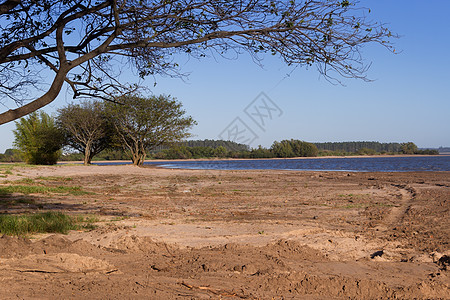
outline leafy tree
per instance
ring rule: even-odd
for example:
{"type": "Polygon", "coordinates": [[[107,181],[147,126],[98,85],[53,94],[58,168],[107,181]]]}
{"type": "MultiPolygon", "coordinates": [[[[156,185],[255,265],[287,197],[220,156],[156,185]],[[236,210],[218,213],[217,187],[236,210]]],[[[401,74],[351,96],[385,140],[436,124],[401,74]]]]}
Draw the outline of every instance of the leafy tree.
{"type": "Polygon", "coordinates": [[[313,144],[308,142],[297,140],[291,140],[290,142],[295,156],[298,157],[313,157],[317,156],[318,152],[318,151],[317,147],[313,144]]]}
{"type": "Polygon", "coordinates": [[[251,150],[250,154],[250,158],[271,158],[275,157],[274,153],[270,150],[265,148],[260,145],[259,144],[258,148],[254,149],[251,150]]]}
{"type": "Polygon", "coordinates": [[[44,112],[33,112],[27,118],[22,118],[16,122],[16,128],[13,132],[15,137],[14,145],[19,149],[26,163],[33,164],[38,164],[49,165],[56,164],[57,160],[61,153],[60,150],[63,144],[63,135],[56,125],[54,119],[44,112]]]}
{"type": "Polygon", "coordinates": [[[118,141],[125,149],[129,151],[134,165],[142,165],[146,156],[146,152],[160,145],[178,142],[185,138],[190,136],[187,130],[197,123],[190,116],[186,116],[181,104],[176,99],[169,96],[160,95],[147,98],[136,96],[126,96],[119,99],[122,104],[106,103],[107,112],[111,119],[115,129],[118,141]]]}
{"type": "Polygon", "coordinates": [[[312,157],[317,156],[318,152],[317,148],[314,144],[303,141],[290,139],[292,140],[284,140],[280,142],[275,141],[272,146],[271,150],[276,157],[285,157],[283,158],[292,157],[312,157]]]}
{"type": "Polygon", "coordinates": [[[174,146],[162,151],[156,155],[155,154],[155,158],[160,159],[187,159],[192,158],[192,154],[189,148],[185,146],[181,145],[182,146],[178,145],[179,146],[174,146]]]}
{"type": "Polygon", "coordinates": [[[292,148],[291,144],[288,140],[284,140],[280,142],[275,141],[272,145],[271,148],[271,150],[275,156],[281,158],[294,157],[295,155],[292,148]]]}
{"type": "Polygon", "coordinates": [[[111,123],[104,112],[103,103],[95,102],[84,102],[80,104],[70,104],[67,106],[58,110],[57,121],[58,125],[64,133],[65,137],[65,144],[79,151],[84,154],[84,165],[90,164],[93,157],[111,145],[113,129],[111,123]]]}
{"type": "Polygon", "coordinates": [[[402,153],[405,154],[414,154],[418,152],[418,147],[412,142],[408,142],[406,143],[402,143],[400,147],[402,153]]]}
{"type": "Polygon", "coordinates": [[[127,92],[134,91],[135,87],[121,83],[118,78],[125,64],[132,65],[141,77],[158,74],[177,76],[181,74],[176,61],[177,53],[199,58],[204,57],[209,52],[223,56],[233,57],[247,51],[258,63],[266,53],[275,55],[289,65],[316,65],[320,73],[330,78],[330,74],[337,73],[345,77],[364,79],[368,64],[359,51],[363,45],[376,43],[391,49],[391,32],[381,24],[370,21],[370,10],[360,7],[356,1],[305,0],[301,1],[214,0],[145,1],[105,0],[94,1],[80,0],[49,0],[43,1],[11,0],[0,3],[0,93],[19,104],[18,108],[8,110],[0,114],[0,124],[15,120],[49,104],[58,96],[64,84],[70,87],[74,97],[93,96],[110,99],[127,92]],[[29,89],[44,90],[43,94],[37,98],[27,96],[37,94],[29,89]],[[54,75],[50,83],[42,78],[49,78],[49,73],[54,75]]]}
{"type": "Polygon", "coordinates": [[[0,161],[3,162],[19,162],[23,161],[19,150],[15,149],[6,149],[4,154],[0,154],[0,161]]]}
{"type": "Polygon", "coordinates": [[[215,149],[214,150],[214,156],[221,158],[223,158],[227,156],[229,151],[223,146],[220,146],[215,149]]]}

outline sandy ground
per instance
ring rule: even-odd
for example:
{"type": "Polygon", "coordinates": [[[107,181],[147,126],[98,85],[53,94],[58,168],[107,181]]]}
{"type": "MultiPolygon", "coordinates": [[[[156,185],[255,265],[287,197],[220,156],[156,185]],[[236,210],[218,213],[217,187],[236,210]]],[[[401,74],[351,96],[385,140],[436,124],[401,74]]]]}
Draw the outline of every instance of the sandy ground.
{"type": "Polygon", "coordinates": [[[93,215],[99,217],[98,228],[92,231],[74,231],[67,235],[40,235],[27,239],[4,236],[0,238],[0,298],[79,299],[394,299],[450,299],[449,260],[450,212],[450,172],[378,173],[259,171],[168,170],[157,168],[139,168],[131,166],[71,166],[15,168],[0,179],[0,186],[25,182],[23,178],[31,178],[34,184],[54,186],[80,186],[91,194],[74,196],[70,194],[0,195],[0,213],[17,213],[43,211],[62,211],[69,214],[93,215]]]}

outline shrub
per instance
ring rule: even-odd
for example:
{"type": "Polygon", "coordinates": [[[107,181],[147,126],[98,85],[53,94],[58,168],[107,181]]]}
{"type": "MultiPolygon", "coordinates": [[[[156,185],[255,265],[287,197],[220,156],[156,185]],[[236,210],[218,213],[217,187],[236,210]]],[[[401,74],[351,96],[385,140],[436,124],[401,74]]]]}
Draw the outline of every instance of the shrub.
{"type": "Polygon", "coordinates": [[[284,140],[280,142],[274,142],[271,148],[271,150],[276,157],[285,157],[283,158],[292,157],[314,157],[318,155],[318,149],[314,144],[303,141],[290,139],[292,140],[284,140]]]}
{"type": "Polygon", "coordinates": [[[16,130],[13,131],[15,138],[14,144],[20,152],[25,162],[29,164],[34,164],[51,165],[56,163],[61,153],[61,149],[63,142],[63,135],[59,129],[55,125],[54,119],[44,112],[33,112],[28,117],[22,118],[16,122],[16,130]]]}

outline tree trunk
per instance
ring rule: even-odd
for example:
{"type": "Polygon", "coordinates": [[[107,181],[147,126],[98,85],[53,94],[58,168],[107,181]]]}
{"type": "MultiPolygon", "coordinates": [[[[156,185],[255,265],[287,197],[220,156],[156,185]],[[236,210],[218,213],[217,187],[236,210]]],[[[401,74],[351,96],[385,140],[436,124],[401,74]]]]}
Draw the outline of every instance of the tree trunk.
{"type": "Polygon", "coordinates": [[[84,165],[90,165],[91,163],[92,158],[93,154],[91,150],[92,145],[92,141],[88,139],[86,145],[85,144],[84,155],[84,165]]]}
{"type": "Polygon", "coordinates": [[[135,153],[137,154],[133,154],[132,157],[133,165],[138,166],[142,166],[145,160],[145,152],[144,154],[140,153],[135,153]]]}
{"type": "Polygon", "coordinates": [[[138,166],[142,166],[145,160],[146,152],[141,148],[143,147],[136,146],[134,150],[133,152],[132,150],[132,159],[133,165],[138,166]]]}
{"type": "Polygon", "coordinates": [[[92,159],[91,154],[90,147],[86,147],[84,153],[84,165],[90,165],[91,163],[91,157],[92,159]]]}

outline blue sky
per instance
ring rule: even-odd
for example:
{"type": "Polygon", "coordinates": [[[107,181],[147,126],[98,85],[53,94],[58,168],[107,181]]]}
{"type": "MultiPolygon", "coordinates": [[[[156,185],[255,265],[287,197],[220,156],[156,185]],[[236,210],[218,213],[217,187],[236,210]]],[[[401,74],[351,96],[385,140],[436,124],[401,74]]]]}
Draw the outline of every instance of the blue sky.
{"type": "MultiPolygon", "coordinates": [[[[404,1],[378,0],[374,1],[361,1],[362,5],[372,8],[372,19],[388,23],[390,28],[402,37],[394,42],[400,54],[394,55],[380,46],[370,46],[363,50],[364,58],[373,64],[367,75],[376,81],[344,80],[345,86],[329,84],[314,68],[299,67],[287,76],[293,70],[274,57],[268,57],[263,62],[264,68],[259,67],[245,54],[234,60],[215,59],[193,60],[181,59],[182,71],[192,73],[185,81],[169,78],[157,78],[157,86],[153,88],[153,79],[146,82],[154,94],[170,94],[182,102],[187,112],[199,122],[192,131],[196,139],[217,139],[237,116],[258,136],[251,145],[255,147],[260,144],[267,147],[275,140],[290,139],[299,139],[313,142],[344,141],[414,142],[420,147],[450,146],[450,67],[448,21],[450,1],[404,1]],[[283,111],[280,117],[278,111],[261,129],[243,111],[262,91],[283,111]]],[[[14,123],[0,125],[0,153],[12,146],[14,123]]],[[[64,92],[45,110],[50,113],[72,101],[70,96],[64,92]]]]}

